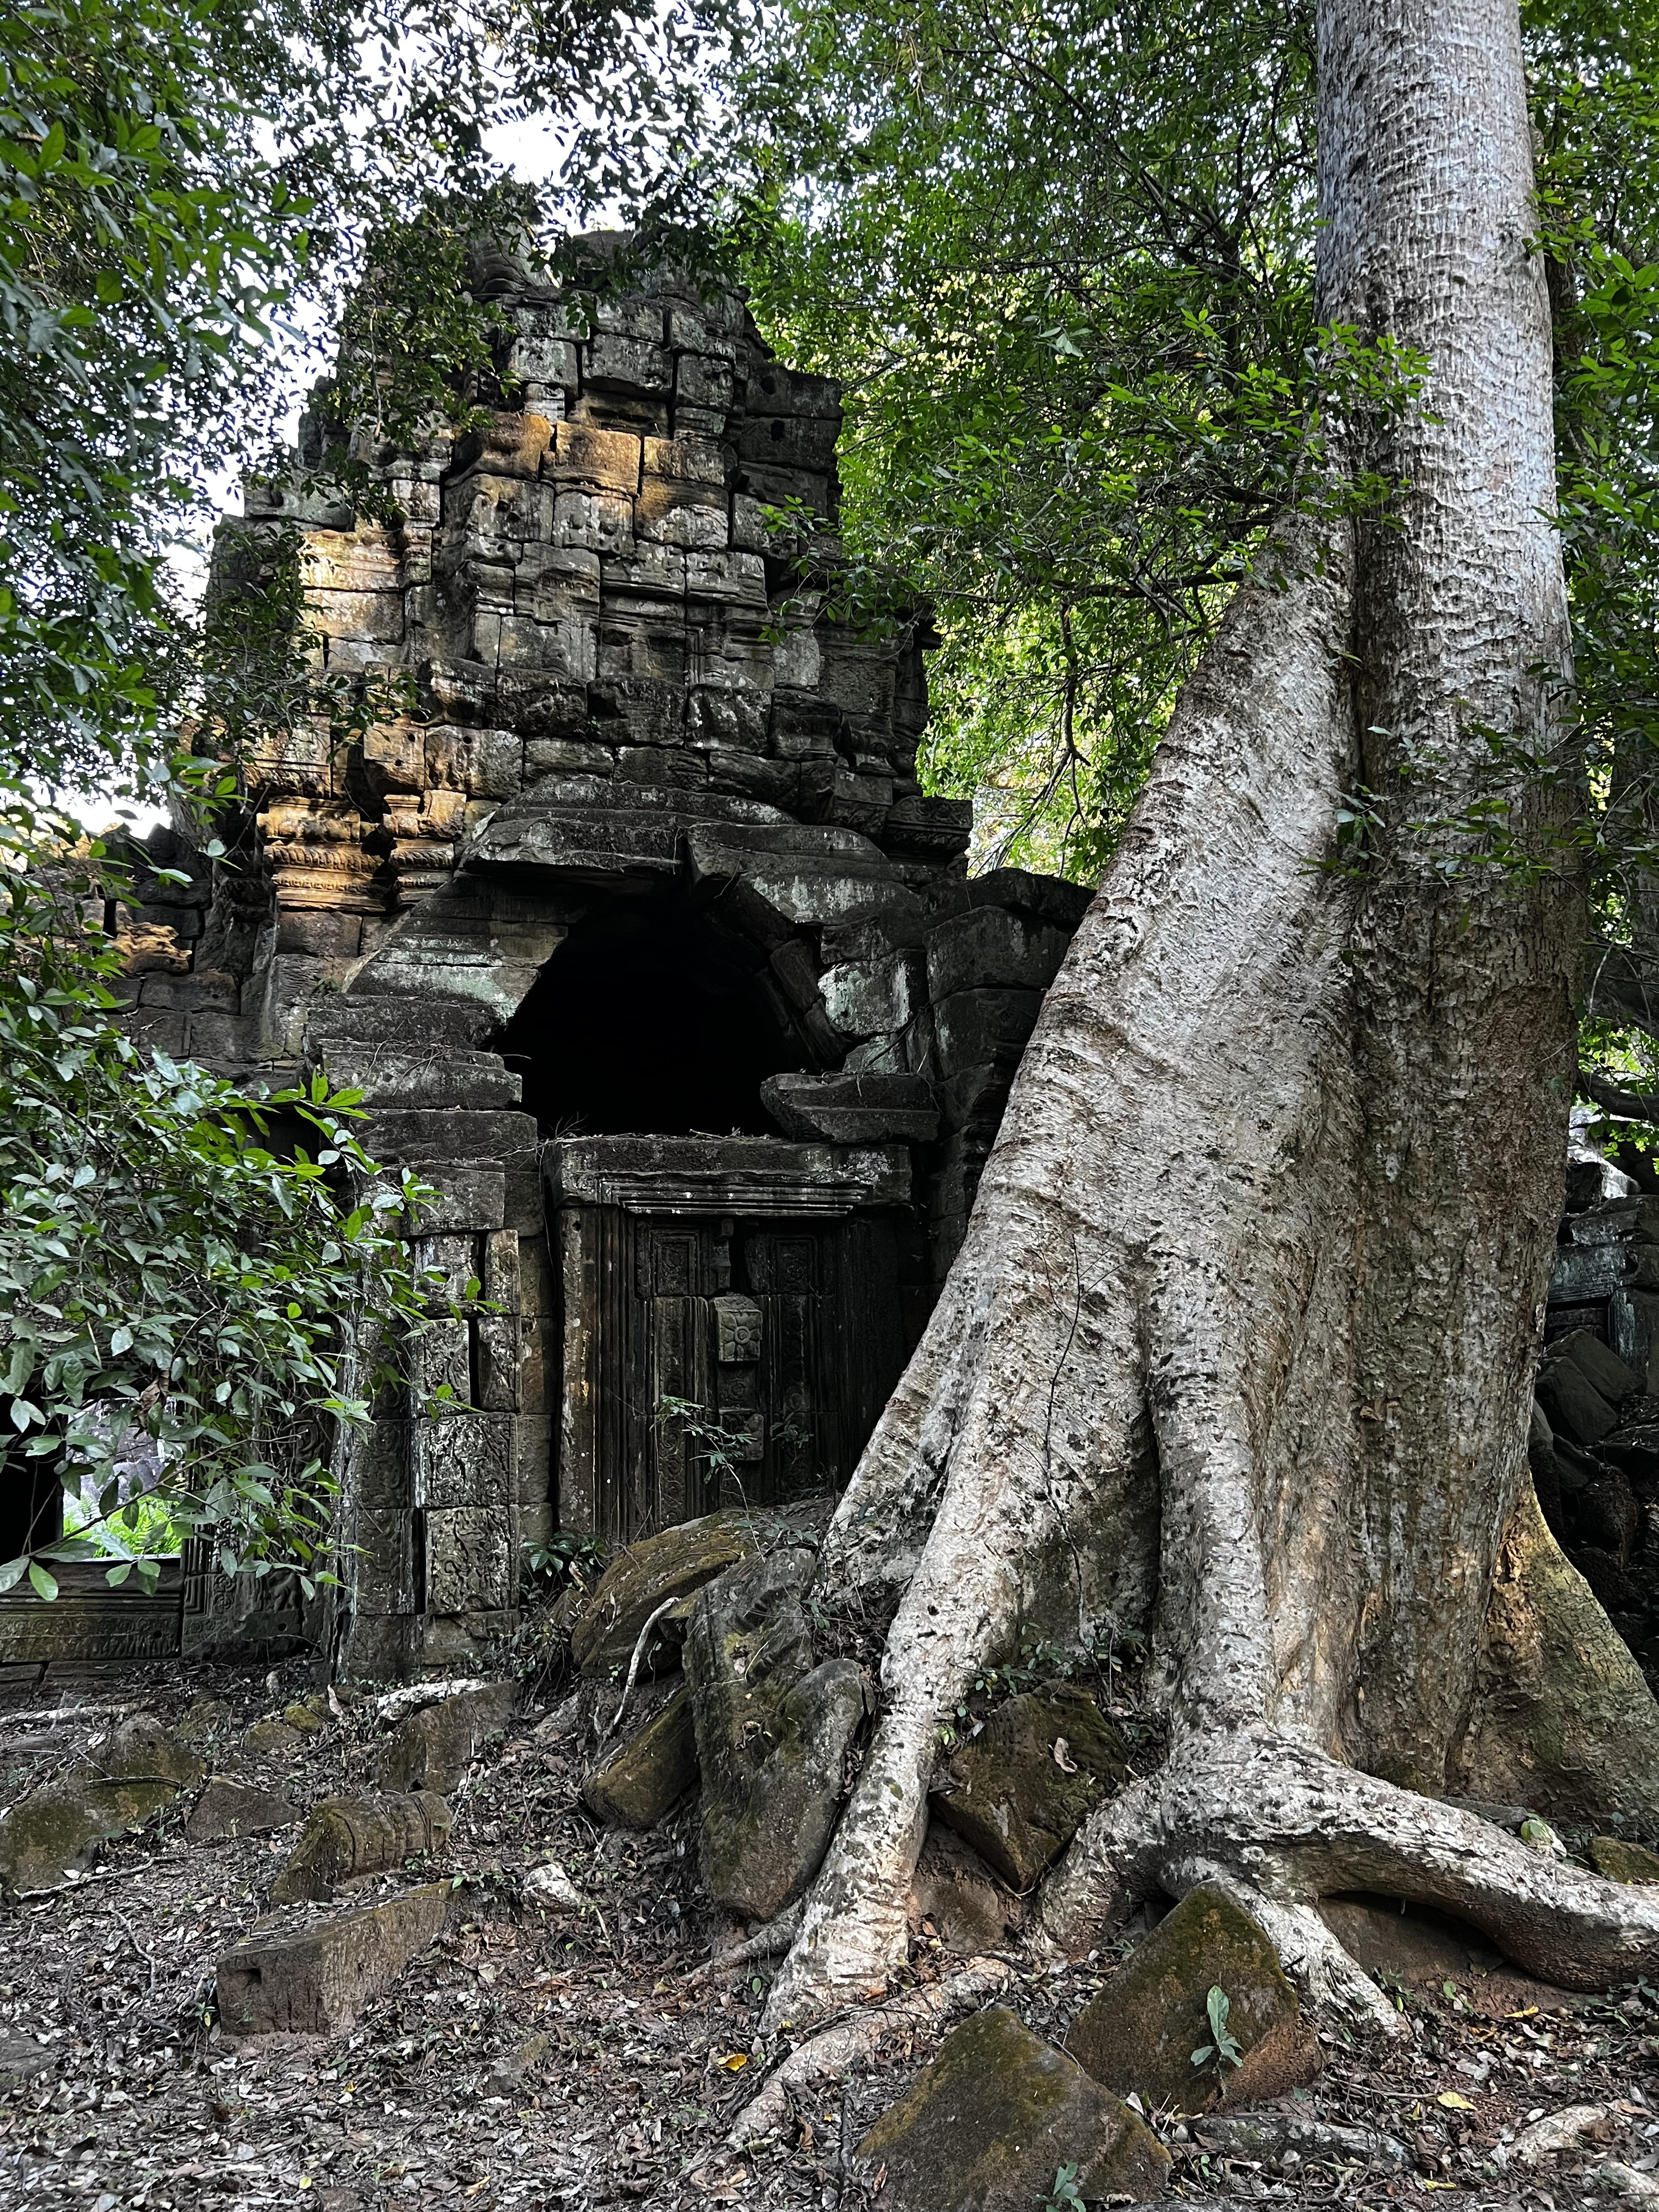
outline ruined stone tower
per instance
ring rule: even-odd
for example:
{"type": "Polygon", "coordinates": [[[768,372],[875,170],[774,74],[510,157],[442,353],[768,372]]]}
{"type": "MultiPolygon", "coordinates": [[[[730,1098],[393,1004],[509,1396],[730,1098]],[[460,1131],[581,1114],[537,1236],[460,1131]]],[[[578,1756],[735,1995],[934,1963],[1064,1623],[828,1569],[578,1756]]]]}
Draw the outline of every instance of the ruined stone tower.
{"type": "Polygon", "coordinates": [[[624,1537],[736,1498],[771,1499],[842,1484],[901,1370],[958,1242],[1013,1069],[1087,894],[1016,870],[968,878],[969,806],[922,795],[914,767],[927,708],[920,635],[860,635],[830,620],[769,530],[765,510],[793,501],[835,518],[837,391],[773,359],[735,295],[709,301],[672,276],[581,304],[496,260],[488,281],[514,335],[504,371],[518,403],[475,433],[405,455],[359,442],[402,517],[383,526],[280,484],[247,487],[245,534],[300,526],[307,597],[326,673],[406,672],[419,708],[343,747],[311,725],[249,763],[251,859],[146,908],[159,945],[134,1018],[159,1044],[240,1071],[316,1065],[368,1093],[369,1148],[419,1168],[441,1190],[422,1249],[459,1285],[476,1274],[495,1312],[441,1326],[344,1470],[349,1595],[339,1627],[345,1664],[379,1675],[461,1662],[514,1613],[520,1544],[559,1527],[624,1537]],[[464,1410],[433,1419],[421,1407],[442,1381],[464,1410]]]}

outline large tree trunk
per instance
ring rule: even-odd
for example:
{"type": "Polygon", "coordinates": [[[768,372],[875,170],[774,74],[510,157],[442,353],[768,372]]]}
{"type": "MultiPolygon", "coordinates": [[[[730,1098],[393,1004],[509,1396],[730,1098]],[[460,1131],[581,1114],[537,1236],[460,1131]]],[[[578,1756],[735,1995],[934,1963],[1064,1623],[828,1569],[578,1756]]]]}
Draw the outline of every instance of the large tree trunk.
{"type": "MultiPolygon", "coordinates": [[[[1485,868],[1464,817],[1494,799],[1547,852],[1559,685],[1569,650],[1553,485],[1548,314],[1542,270],[1528,250],[1531,162],[1515,0],[1322,0],[1320,26],[1321,320],[1420,349],[1433,363],[1425,403],[1382,425],[1352,425],[1342,465],[1391,471],[1407,485],[1388,520],[1285,522],[1185,693],[1130,830],[1043,1009],[951,1282],[830,1528],[823,1594],[852,1606],[897,1603],[884,1646],[883,1718],[769,2010],[795,2021],[879,1984],[905,1954],[904,1910],[939,1726],[973,1676],[1032,1630],[1085,1647],[1114,1627],[1146,1632],[1170,1737],[1164,1767],[1096,1815],[1048,1887],[1042,1921],[1054,1942],[1085,1948],[1122,1895],[1218,1877],[1239,1885],[1316,1986],[1373,1996],[1310,1909],[1330,1889],[1376,1887],[1450,1905],[1537,1969],[1595,1984],[1659,1957],[1659,1902],[1564,1871],[1438,1798],[1501,1736],[1483,1640],[1506,1533],[1531,1504],[1524,1450],[1531,1369],[1561,1198],[1580,901],[1565,874],[1485,868]]],[[[1659,1779],[1659,1715],[1604,1620],[1573,1649],[1617,1681],[1613,1721],[1638,1741],[1623,1776],[1659,1779]]]]}

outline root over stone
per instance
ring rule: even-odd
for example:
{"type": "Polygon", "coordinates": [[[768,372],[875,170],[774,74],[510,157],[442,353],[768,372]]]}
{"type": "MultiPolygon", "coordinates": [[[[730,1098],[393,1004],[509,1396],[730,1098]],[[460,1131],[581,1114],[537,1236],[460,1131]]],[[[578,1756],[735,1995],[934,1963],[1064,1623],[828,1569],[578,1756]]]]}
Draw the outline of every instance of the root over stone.
{"type": "MultiPolygon", "coordinates": [[[[1288,516],[1270,538],[1182,700],[1106,878],[1042,1009],[950,1282],[831,1525],[819,1571],[826,1592],[895,1595],[879,1724],[770,2001],[769,2020],[802,2021],[880,1987],[905,1955],[904,1899],[921,1839],[939,1729],[974,1676],[1033,1632],[1081,1651],[1126,1628],[1149,1638],[1152,1689],[1170,1735],[1167,1763],[1095,1814],[1049,1883],[1040,1917],[1048,1942],[1085,1950],[1126,1898],[1218,1880],[1236,1887],[1310,1987],[1383,2018],[1384,2008],[1313,1909],[1327,1891],[1369,1887],[1439,1905],[1483,1928],[1522,1964],[1573,1987],[1601,1986],[1659,1963],[1659,1900],[1561,1868],[1439,1800],[1452,1787],[1480,1795],[1483,1765],[1547,1758],[1504,1723],[1500,1644],[1523,1639],[1508,1560],[1537,1536],[1523,1451],[1531,1375],[1559,1210],[1581,902],[1564,872],[1479,869],[1470,811],[1501,802],[1513,842],[1559,851],[1556,692],[1569,638],[1553,498],[1548,306],[1529,256],[1530,146],[1514,0],[1449,0],[1426,17],[1362,0],[1321,0],[1321,321],[1419,347],[1433,366],[1425,398],[1341,432],[1320,512],[1288,516]],[[1343,496],[1344,471],[1401,485],[1386,528],[1343,496]]],[[[1659,1810],[1659,1716],[1644,1688],[1604,1664],[1613,1632],[1565,1567],[1531,1575],[1526,1605],[1577,1608],[1568,1653],[1545,1632],[1555,1711],[1583,1665],[1632,1810],[1659,1810]]]]}

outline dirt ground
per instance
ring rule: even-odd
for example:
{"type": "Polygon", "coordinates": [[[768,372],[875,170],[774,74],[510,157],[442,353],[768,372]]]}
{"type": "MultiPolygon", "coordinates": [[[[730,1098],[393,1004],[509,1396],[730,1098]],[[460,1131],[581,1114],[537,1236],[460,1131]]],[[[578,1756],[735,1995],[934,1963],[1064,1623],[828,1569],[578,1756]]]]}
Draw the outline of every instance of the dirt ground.
{"type": "MultiPolygon", "coordinates": [[[[698,1976],[719,1929],[699,1897],[695,1814],[684,1809],[647,1837],[601,1829],[583,1811],[572,1757],[537,1731],[545,1712],[529,1705],[454,1792],[451,1846],[411,1875],[459,1884],[447,1931],[337,2040],[235,2045],[221,2035],[212,2001],[217,1957],[253,1928],[282,1925],[266,1895],[298,1832],[194,1848],[184,1840],[191,1796],[114,1845],[78,1883],[0,1911],[0,2041],[24,2035],[51,2045],[52,2069],[0,2095],[0,2205],[140,2212],[282,2205],[326,2212],[420,2212],[433,2207],[870,2205],[845,2154],[930,2053],[931,2043],[890,2042],[852,2080],[798,2104],[787,2138],[723,2156],[720,2146],[774,2058],[757,2035],[763,1971],[721,1984],[698,1976]],[[553,1907],[526,1896],[524,1874],[552,1857],[586,1903],[553,1907]]],[[[1280,2108],[1382,2131],[1407,2146],[1406,2168],[1303,2159],[1285,2170],[1203,2148],[1203,2124],[1148,2116],[1175,2155],[1170,2196],[1200,2202],[1568,2207],[1603,2194],[1601,2167],[1617,2159],[1659,2197],[1659,1992],[1644,1984],[1564,2010],[1480,2010],[1449,1980],[1431,2000],[1402,1996],[1411,2040],[1385,2051],[1324,2023],[1325,2069],[1313,2088],[1280,2108]],[[1528,2124],[1569,2106],[1604,2107],[1577,2148],[1525,2170],[1509,2148],[1528,2124]]],[[[241,1732],[313,1686],[298,1663],[276,1674],[180,1667],[141,1669],[81,1695],[104,1710],[42,1718],[0,1710],[0,1802],[73,1766],[117,1705],[174,1721],[204,1695],[229,1704],[216,1763],[304,1803],[369,1783],[374,1707],[352,1706],[287,1756],[255,1761],[234,1751],[241,1732]]],[[[1051,2040],[1109,1978],[1116,1954],[1045,1978],[1017,1978],[1006,2001],[1051,2040]]],[[[911,1969],[925,1983],[955,1964],[923,1936],[911,1969]]],[[[356,1893],[359,1903],[412,1878],[407,1874],[356,1893]]]]}

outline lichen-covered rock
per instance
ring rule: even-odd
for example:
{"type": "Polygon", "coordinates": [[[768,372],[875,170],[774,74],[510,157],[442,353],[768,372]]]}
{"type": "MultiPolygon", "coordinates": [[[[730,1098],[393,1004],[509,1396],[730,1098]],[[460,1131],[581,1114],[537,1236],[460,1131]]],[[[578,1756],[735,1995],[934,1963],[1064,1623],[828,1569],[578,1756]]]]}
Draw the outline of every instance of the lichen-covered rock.
{"type": "Polygon", "coordinates": [[[252,1724],[243,1735],[242,1748],[254,1758],[287,1758],[297,1751],[302,1741],[299,1733],[276,1717],[267,1717],[252,1724]]]}
{"type": "Polygon", "coordinates": [[[354,2025],[362,2008],[441,1932],[453,1899],[452,1884],[446,1881],[409,1891],[377,1905],[333,1917],[290,1936],[258,1935],[236,1945],[217,1961],[216,1990],[221,2029],[227,2036],[341,2033],[354,2025]]]}
{"type": "Polygon", "coordinates": [[[769,1919],[805,1892],[827,1850],[842,1793],[845,1759],[866,1714],[866,1691],[861,1671],[850,1661],[837,1658],[812,1668],[811,1634],[797,1595],[812,1565],[812,1553],[793,1547],[750,1561],[704,1588],[693,1607],[684,1649],[702,1781],[702,1871],[715,1901],[750,1917],[769,1919]]]}
{"type": "MultiPolygon", "coordinates": [[[[668,1528],[628,1547],[611,1561],[574,1618],[571,1632],[572,1656],[583,1675],[592,1679],[626,1673],[641,1629],[667,1600],[690,1600],[704,1585],[756,1551],[758,1534],[751,1517],[739,1511],[726,1510],[668,1528]]],[[[660,1621],[641,1662],[641,1673],[668,1671],[678,1664],[684,1621],[671,1626],[660,1621]]]]}
{"type": "Polygon", "coordinates": [[[175,1732],[180,1741],[194,1750],[204,1750],[229,1729],[233,1711],[226,1700],[204,1695],[193,1700],[179,1723],[175,1732]]]}
{"type": "Polygon", "coordinates": [[[271,1832],[295,1824],[302,1816],[298,1808],[277,1794],[222,1775],[208,1782],[185,1823],[185,1837],[191,1844],[202,1844],[249,1835],[271,1832]]]}
{"type": "Polygon", "coordinates": [[[1049,2194],[1060,2166],[1074,2165],[1078,2193],[1088,2203],[1113,2197],[1149,2199],[1161,2195],[1171,2160],[1139,2116],[1097,2085],[1074,2061],[1039,2038],[1005,2007],[980,2012],[951,2033],[902,2100],[875,2124],[857,2147],[857,2172],[868,2187],[884,2169],[878,2202],[892,2212],[1036,2212],[1049,2194]]]}
{"type": "Polygon", "coordinates": [[[270,1891],[272,1904],[284,1904],[331,1897],[340,1882],[389,1870],[441,1844],[450,1833],[453,1820],[443,1797],[426,1790],[409,1795],[392,1795],[379,1799],[338,1797],[322,1800],[313,1808],[304,1832],[270,1891]]]}
{"type": "Polygon", "coordinates": [[[162,1780],[173,1784],[176,1790],[196,1787],[206,1771],[204,1761],[185,1746],[154,1715],[141,1712],[127,1717],[90,1748],[93,1759],[101,1773],[113,1780],[162,1780]]]}
{"type": "Polygon", "coordinates": [[[1640,1844],[1626,1839],[1598,1835],[1589,1839],[1589,1852],[1593,1864],[1604,1877],[1623,1883],[1659,1882],[1659,1855],[1640,1844]]]}
{"type": "Polygon", "coordinates": [[[99,1844],[139,1824],[178,1796],[178,1785],[164,1778],[117,1779],[98,1776],[70,1776],[47,1784],[0,1814],[0,1891],[8,1893],[63,1887],[68,1875],[86,1870],[99,1844]]]}
{"type": "Polygon", "coordinates": [[[379,1783],[383,1790],[399,1793],[424,1789],[446,1796],[460,1784],[481,1743],[506,1727],[517,1699],[517,1684],[501,1682],[457,1692],[414,1713],[383,1739],[379,1759],[379,1783]]]}
{"type": "Polygon", "coordinates": [[[582,1784],[582,1799],[597,1816],[609,1822],[639,1830],[653,1828],[697,1783],[699,1771],[695,1725],[689,1689],[682,1682],[624,1741],[604,1753],[582,1784]]]}
{"type": "Polygon", "coordinates": [[[1136,1948],[1110,1982],[1073,2023],[1066,2047],[1097,2082],[1122,2096],[1135,2092],[1144,2106],[1171,2106],[1189,2114],[1273,2098],[1311,2080],[1320,2066],[1320,2051],[1270,1939],[1250,1916],[1220,1888],[1206,1884],[1193,1889],[1136,1948]],[[1242,2054],[1238,2065],[1194,2064],[1193,2053],[1212,2042],[1207,2002],[1212,1987],[1220,1987],[1228,2000],[1227,2028],[1242,2054]]]}
{"type": "Polygon", "coordinates": [[[1291,2172],[1310,2160],[1333,2166],[1375,2166],[1399,2172],[1412,2163],[1412,2153],[1401,2141],[1376,2130],[1332,2124],[1308,2112],[1268,2112],[1232,2115],[1213,2114],[1199,2122],[1193,2135],[1205,2150],[1291,2172]]]}
{"type": "Polygon", "coordinates": [[[957,1750],[933,1786],[932,1809],[1016,1890],[1027,1892],[1067,1843],[1096,1803],[1120,1787],[1129,1771],[1123,1741],[1086,1692],[1071,1683],[1057,1682],[1008,1699],[991,1711],[980,1734],[957,1750]]]}

